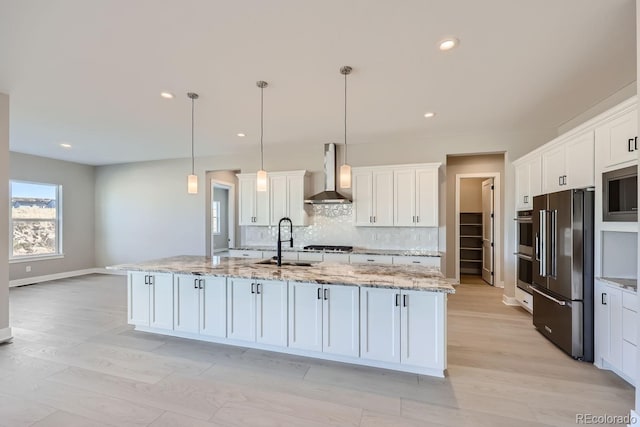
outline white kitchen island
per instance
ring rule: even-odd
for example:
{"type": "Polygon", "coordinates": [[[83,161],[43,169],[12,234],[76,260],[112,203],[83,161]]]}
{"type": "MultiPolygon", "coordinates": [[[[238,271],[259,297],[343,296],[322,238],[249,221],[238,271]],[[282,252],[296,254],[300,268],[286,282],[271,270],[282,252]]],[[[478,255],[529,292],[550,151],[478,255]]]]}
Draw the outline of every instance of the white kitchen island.
{"type": "Polygon", "coordinates": [[[446,316],[447,294],[455,292],[451,282],[443,277],[438,269],[420,266],[335,264],[327,262],[277,266],[246,259],[190,256],[179,256],[142,263],[118,265],[108,268],[128,271],[128,323],[135,325],[136,330],[338,361],[442,377],[446,369],[446,353],[447,339],[446,316]]]}

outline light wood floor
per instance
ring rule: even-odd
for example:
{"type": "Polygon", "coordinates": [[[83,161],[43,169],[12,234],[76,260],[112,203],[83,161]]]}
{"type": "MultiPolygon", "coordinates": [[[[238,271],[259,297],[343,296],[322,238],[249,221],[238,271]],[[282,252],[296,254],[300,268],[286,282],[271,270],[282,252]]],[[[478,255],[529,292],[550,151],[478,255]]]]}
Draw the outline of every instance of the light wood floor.
{"type": "Polygon", "coordinates": [[[448,378],[442,379],[343,364],[135,332],[125,322],[126,304],[125,277],[93,275],[10,289],[11,321],[15,337],[13,343],[0,346],[0,426],[27,426],[255,426],[575,426],[575,413],[626,414],[634,403],[634,389],[610,372],[601,371],[589,364],[577,362],[564,355],[532,328],[530,315],[521,309],[501,304],[502,290],[480,284],[461,284],[449,299],[448,378]]]}

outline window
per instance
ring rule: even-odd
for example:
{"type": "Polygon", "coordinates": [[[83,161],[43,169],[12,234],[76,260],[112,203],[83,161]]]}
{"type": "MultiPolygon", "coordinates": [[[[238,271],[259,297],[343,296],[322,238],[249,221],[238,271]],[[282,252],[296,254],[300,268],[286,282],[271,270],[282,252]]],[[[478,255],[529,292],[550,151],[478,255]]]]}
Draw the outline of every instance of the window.
{"type": "Polygon", "coordinates": [[[46,184],[16,181],[10,181],[11,210],[10,227],[12,248],[10,253],[12,259],[53,256],[61,254],[61,185],[46,184]]]}
{"type": "Polygon", "coordinates": [[[220,235],[220,202],[218,201],[213,201],[212,204],[212,233],[216,235],[220,235]]]}

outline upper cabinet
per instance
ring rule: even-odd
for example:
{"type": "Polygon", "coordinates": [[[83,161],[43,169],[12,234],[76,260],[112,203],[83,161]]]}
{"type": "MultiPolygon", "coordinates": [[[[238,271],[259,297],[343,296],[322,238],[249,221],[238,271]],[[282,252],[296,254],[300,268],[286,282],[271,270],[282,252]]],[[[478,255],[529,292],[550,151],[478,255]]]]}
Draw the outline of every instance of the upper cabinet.
{"type": "Polygon", "coordinates": [[[305,185],[308,175],[305,171],[295,171],[293,172],[279,172],[271,173],[269,178],[270,180],[269,195],[270,199],[270,225],[277,225],[280,219],[284,217],[290,217],[294,226],[303,226],[308,225],[308,215],[304,209],[305,185]]]}
{"type": "Polygon", "coordinates": [[[277,225],[281,217],[290,217],[294,226],[301,226],[308,225],[308,216],[304,208],[304,201],[308,180],[308,173],[304,171],[291,171],[289,172],[275,172],[269,173],[268,187],[266,192],[257,192],[256,187],[256,174],[238,174],[239,186],[239,225],[249,225],[260,226],[277,225]]]}
{"type": "Polygon", "coordinates": [[[239,225],[260,225],[264,226],[269,225],[269,192],[258,192],[256,189],[256,174],[238,174],[239,186],[239,225]]]}
{"type": "Polygon", "coordinates": [[[353,208],[354,222],[356,226],[396,226],[419,227],[438,227],[438,186],[439,180],[438,173],[439,163],[424,164],[388,166],[353,168],[353,208]]]}
{"type": "Polygon", "coordinates": [[[602,156],[601,160],[603,168],[606,168],[632,161],[636,161],[638,153],[637,130],[637,112],[635,108],[595,129],[596,146],[598,147],[598,154],[602,156]]]}
{"type": "Polygon", "coordinates": [[[352,173],[353,191],[353,209],[354,221],[356,226],[393,226],[393,171],[389,169],[367,168],[354,168],[352,173]]]}
{"type": "Polygon", "coordinates": [[[398,169],[394,169],[394,225],[399,226],[422,227],[438,227],[438,166],[429,167],[398,169]]]}
{"type": "Polygon", "coordinates": [[[570,138],[553,143],[542,152],[542,159],[543,193],[550,193],[573,188],[589,187],[594,185],[594,132],[591,130],[570,138]]]}
{"type": "Polygon", "coordinates": [[[533,197],[542,193],[541,176],[541,159],[540,155],[535,155],[522,162],[515,165],[516,183],[516,210],[530,210],[533,206],[533,197]]]}

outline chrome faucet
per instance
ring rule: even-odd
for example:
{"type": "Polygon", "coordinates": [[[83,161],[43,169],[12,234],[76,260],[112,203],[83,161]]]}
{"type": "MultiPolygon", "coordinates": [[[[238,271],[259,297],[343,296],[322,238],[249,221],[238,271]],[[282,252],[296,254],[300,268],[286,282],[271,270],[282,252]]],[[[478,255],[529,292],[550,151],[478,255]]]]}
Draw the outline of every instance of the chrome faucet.
{"type": "Polygon", "coordinates": [[[277,253],[277,265],[281,267],[282,257],[282,249],[281,228],[283,222],[288,222],[290,227],[290,237],[289,241],[290,243],[290,247],[293,247],[293,225],[291,219],[287,217],[284,217],[279,220],[278,227],[277,253]]]}

